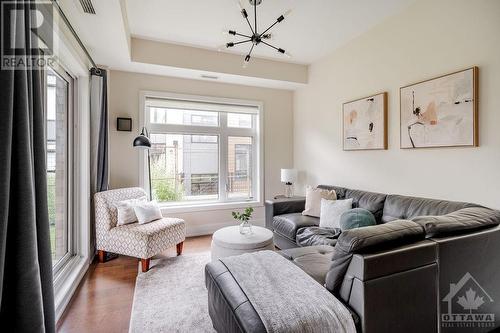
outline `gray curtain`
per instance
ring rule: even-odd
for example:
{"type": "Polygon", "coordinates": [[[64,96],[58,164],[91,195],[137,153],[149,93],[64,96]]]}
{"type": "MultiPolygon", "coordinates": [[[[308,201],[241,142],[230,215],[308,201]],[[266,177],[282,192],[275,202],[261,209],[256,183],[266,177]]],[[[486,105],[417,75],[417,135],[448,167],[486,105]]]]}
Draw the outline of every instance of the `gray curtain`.
{"type": "MultiPolygon", "coordinates": [[[[108,163],[108,111],[107,88],[107,74],[106,70],[93,68],[91,71],[90,92],[90,99],[91,145],[91,193],[92,197],[97,192],[108,190],[108,178],[109,172],[108,163]]],[[[95,250],[95,224],[94,222],[91,234],[91,248],[95,250]]],[[[92,220],[94,220],[94,209],[92,209],[92,220]]]]}
{"type": "MultiPolygon", "coordinates": [[[[14,332],[55,332],[55,320],[52,266],[50,247],[47,199],[43,94],[43,71],[31,69],[15,70],[3,68],[0,72],[0,110],[1,114],[0,129],[2,140],[0,147],[0,306],[0,322],[5,329],[14,332]]],[[[24,15],[15,18],[16,24],[3,26],[3,36],[17,36],[16,41],[23,40],[22,47],[16,48],[16,54],[24,53],[28,56],[36,56],[37,47],[31,33],[30,9],[35,9],[34,2],[18,2],[18,9],[24,10],[24,15]]]]}
{"type": "Polygon", "coordinates": [[[108,166],[108,112],[107,89],[107,73],[105,70],[93,68],[91,71],[91,119],[92,143],[91,147],[92,153],[92,168],[95,169],[95,174],[92,179],[94,186],[92,193],[108,190],[108,177],[109,173],[108,166]]]}

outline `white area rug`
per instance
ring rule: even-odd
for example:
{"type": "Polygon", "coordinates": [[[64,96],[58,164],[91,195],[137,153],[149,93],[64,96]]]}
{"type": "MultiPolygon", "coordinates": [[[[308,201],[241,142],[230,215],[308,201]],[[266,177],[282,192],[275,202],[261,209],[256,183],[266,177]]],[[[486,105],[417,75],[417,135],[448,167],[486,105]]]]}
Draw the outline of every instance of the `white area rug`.
{"type": "Polygon", "coordinates": [[[210,252],[193,255],[182,255],[177,257],[152,260],[151,269],[145,273],[139,273],[136,282],[129,332],[133,333],[154,332],[215,332],[208,314],[208,307],[207,292],[204,281],[204,267],[210,260],[210,252]]]}

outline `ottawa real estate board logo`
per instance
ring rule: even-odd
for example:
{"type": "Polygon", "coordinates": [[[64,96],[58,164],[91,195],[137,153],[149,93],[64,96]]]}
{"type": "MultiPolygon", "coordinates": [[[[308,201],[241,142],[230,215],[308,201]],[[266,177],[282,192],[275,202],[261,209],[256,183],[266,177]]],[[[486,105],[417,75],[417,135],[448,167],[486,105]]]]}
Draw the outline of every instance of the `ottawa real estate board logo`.
{"type": "Polygon", "coordinates": [[[486,291],[471,274],[467,272],[457,283],[451,283],[449,293],[441,300],[447,304],[447,308],[442,308],[441,319],[441,324],[443,328],[491,328],[495,327],[495,314],[487,310],[491,309],[494,301],[486,291]]]}

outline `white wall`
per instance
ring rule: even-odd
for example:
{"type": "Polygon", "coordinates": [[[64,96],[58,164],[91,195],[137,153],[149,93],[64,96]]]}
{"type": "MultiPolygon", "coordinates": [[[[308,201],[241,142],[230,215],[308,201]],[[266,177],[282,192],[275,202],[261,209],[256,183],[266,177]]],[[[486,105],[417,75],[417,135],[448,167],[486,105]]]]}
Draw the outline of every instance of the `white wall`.
{"type": "MultiPolygon", "coordinates": [[[[203,81],[118,71],[111,71],[109,83],[110,159],[110,182],[111,188],[139,186],[139,150],[132,148],[133,139],[139,134],[139,94],[141,90],[147,90],[251,100],[262,101],[264,105],[264,161],[265,165],[264,172],[265,181],[264,192],[264,197],[268,199],[284,191],[280,182],[280,168],[291,167],[293,163],[293,125],[292,106],[293,96],[291,91],[270,89],[203,81]],[[116,127],[116,117],[131,117],[133,124],[133,132],[117,132],[116,127]]],[[[203,234],[210,233],[224,225],[232,225],[231,210],[212,210],[203,212],[176,214],[169,215],[185,219],[187,223],[188,235],[203,234]]],[[[260,206],[254,214],[257,223],[263,223],[264,211],[260,206]]]]}
{"type": "Polygon", "coordinates": [[[309,67],[309,84],[294,94],[294,164],[300,171],[301,184],[333,184],[374,191],[469,201],[500,209],[500,0],[419,0],[399,14],[388,19],[327,57],[309,67]],[[479,114],[480,148],[446,148],[403,150],[399,149],[399,87],[418,81],[473,66],[479,66],[479,114]],[[383,91],[389,92],[388,115],[389,151],[362,151],[346,152],[342,151],[341,118],[341,108],[343,102],[383,91]]]}

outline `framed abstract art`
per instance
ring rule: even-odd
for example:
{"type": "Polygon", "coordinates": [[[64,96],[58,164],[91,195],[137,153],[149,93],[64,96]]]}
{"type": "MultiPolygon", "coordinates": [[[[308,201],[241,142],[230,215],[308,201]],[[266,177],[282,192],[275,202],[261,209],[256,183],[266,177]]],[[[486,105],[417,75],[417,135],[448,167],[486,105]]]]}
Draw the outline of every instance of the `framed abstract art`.
{"type": "Polygon", "coordinates": [[[478,146],[478,67],[473,67],[467,69],[424,81],[400,88],[400,148],[460,147],[471,147],[478,146]]]}
{"type": "Polygon", "coordinates": [[[343,118],[343,149],[347,151],[358,150],[368,150],[387,149],[387,92],[377,94],[352,101],[344,103],[342,108],[343,118]]]}

